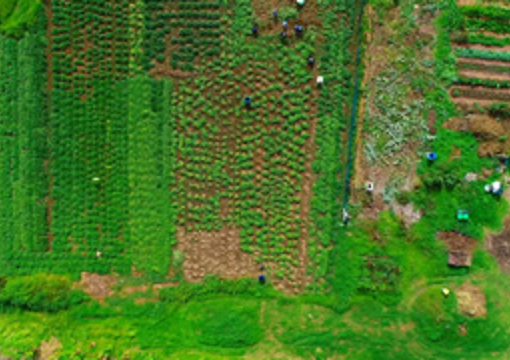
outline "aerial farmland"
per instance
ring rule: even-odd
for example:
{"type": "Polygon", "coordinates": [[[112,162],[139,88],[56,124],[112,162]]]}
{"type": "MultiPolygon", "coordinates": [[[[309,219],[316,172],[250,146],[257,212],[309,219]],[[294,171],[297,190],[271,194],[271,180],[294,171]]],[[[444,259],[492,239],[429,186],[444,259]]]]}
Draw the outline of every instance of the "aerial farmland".
{"type": "Polygon", "coordinates": [[[0,360],[98,359],[109,360],[223,359],[284,360],[509,359],[510,351],[510,2],[503,0],[0,0],[0,360]]]}

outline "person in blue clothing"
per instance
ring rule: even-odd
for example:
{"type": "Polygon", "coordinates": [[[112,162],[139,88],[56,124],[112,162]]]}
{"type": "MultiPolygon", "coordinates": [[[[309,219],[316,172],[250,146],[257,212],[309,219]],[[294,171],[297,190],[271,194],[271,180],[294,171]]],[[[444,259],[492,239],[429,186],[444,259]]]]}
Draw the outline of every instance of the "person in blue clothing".
{"type": "Polygon", "coordinates": [[[286,30],[287,30],[288,26],[288,22],[287,21],[283,21],[283,29],[286,30]]]}
{"type": "Polygon", "coordinates": [[[273,17],[275,20],[275,22],[278,18],[278,12],[275,8],[275,10],[273,10],[273,17]]]}
{"type": "Polygon", "coordinates": [[[258,35],[258,26],[256,25],[255,24],[252,28],[252,33],[254,37],[257,37],[258,35]]]}
{"type": "Polygon", "coordinates": [[[297,35],[300,36],[301,36],[303,32],[303,28],[302,26],[297,24],[296,26],[295,24],[295,30],[297,35]]]}

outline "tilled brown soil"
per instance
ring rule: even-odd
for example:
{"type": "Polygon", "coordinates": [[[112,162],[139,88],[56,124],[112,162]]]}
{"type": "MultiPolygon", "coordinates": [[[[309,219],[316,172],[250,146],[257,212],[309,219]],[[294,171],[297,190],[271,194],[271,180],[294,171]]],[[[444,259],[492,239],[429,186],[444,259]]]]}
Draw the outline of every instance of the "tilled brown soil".
{"type": "Polygon", "coordinates": [[[463,77],[470,78],[485,80],[485,79],[499,81],[510,81],[510,73],[505,73],[496,71],[492,71],[489,69],[483,69],[478,70],[468,69],[464,69],[460,68],[459,71],[459,75],[463,77]]]}
{"type": "Polygon", "coordinates": [[[510,50],[510,46],[493,46],[478,44],[458,43],[456,43],[452,45],[456,48],[476,49],[477,50],[488,50],[496,52],[509,52],[510,50]]]}
{"type": "Polygon", "coordinates": [[[498,234],[494,234],[489,236],[487,240],[487,249],[496,259],[503,271],[510,273],[510,217],[506,219],[504,224],[504,228],[502,232],[498,234]]]}
{"type": "Polygon", "coordinates": [[[510,68],[510,62],[506,61],[496,60],[491,60],[472,58],[458,58],[457,61],[458,64],[474,64],[486,66],[498,66],[510,68]]]}
{"type": "Polygon", "coordinates": [[[487,115],[475,114],[460,118],[453,118],[443,124],[443,127],[455,131],[471,132],[481,143],[478,150],[479,156],[494,156],[503,153],[505,153],[510,150],[510,139],[508,139],[506,135],[510,133],[510,124],[507,120],[501,122],[487,115]]]}
{"type": "Polygon", "coordinates": [[[177,250],[183,251],[185,255],[185,259],[182,267],[184,277],[187,281],[194,282],[201,281],[206,275],[211,274],[217,275],[223,278],[230,278],[255,277],[258,273],[258,267],[252,256],[242,251],[240,245],[240,238],[238,230],[225,228],[219,231],[199,231],[188,233],[182,228],[178,228],[178,243],[177,250]]]}
{"type": "Polygon", "coordinates": [[[115,276],[109,275],[100,275],[95,273],[91,273],[83,272],[81,275],[81,281],[75,285],[82,288],[84,292],[85,292],[93,298],[101,302],[107,297],[114,295],[114,290],[111,288],[116,284],[116,280],[115,276]]]}

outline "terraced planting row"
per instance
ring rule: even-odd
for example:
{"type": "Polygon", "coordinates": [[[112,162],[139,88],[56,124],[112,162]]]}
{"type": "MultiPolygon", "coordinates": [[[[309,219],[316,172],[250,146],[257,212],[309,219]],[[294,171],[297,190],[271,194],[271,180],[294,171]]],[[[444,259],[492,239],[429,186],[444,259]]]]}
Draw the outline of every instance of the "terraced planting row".
{"type": "Polygon", "coordinates": [[[510,53],[507,43],[508,36],[510,29],[507,25],[510,15],[510,10],[496,5],[480,6],[460,6],[459,27],[452,37],[454,44],[454,53],[457,58],[458,76],[450,92],[457,103],[474,103],[478,99],[485,104],[489,102],[497,102],[506,101],[510,98],[508,90],[510,77],[510,53]]]}

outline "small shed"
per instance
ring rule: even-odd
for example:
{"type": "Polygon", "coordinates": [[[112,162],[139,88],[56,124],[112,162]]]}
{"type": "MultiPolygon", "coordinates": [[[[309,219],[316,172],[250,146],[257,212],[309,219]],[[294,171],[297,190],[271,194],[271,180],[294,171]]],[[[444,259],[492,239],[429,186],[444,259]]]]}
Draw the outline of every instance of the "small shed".
{"type": "Polygon", "coordinates": [[[452,267],[469,267],[472,265],[472,261],[473,253],[477,243],[475,239],[465,235],[458,232],[450,231],[452,232],[442,232],[438,233],[438,238],[442,240],[446,244],[448,248],[448,265],[452,267]]]}
{"type": "Polygon", "coordinates": [[[470,267],[472,263],[472,255],[469,251],[463,250],[453,250],[449,252],[448,261],[448,265],[454,267],[470,267]]]}

